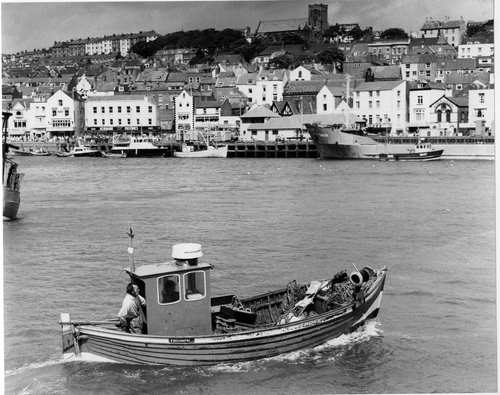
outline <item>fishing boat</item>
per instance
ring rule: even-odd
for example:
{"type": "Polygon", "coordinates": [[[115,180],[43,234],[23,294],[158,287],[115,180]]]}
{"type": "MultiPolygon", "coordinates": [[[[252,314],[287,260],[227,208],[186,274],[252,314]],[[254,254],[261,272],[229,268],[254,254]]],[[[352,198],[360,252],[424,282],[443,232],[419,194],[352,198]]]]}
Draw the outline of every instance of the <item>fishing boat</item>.
{"type": "Polygon", "coordinates": [[[183,158],[227,158],[228,147],[226,144],[222,145],[209,145],[205,148],[198,150],[194,150],[194,146],[183,143],[181,147],[181,151],[174,151],[174,157],[183,158]]]}
{"type": "Polygon", "coordinates": [[[2,177],[3,189],[3,217],[13,220],[17,218],[20,205],[20,185],[24,174],[18,172],[18,164],[10,158],[7,155],[9,148],[13,148],[17,149],[19,148],[7,143],[7,131],[8,119],[12,114],[8,112],[2,112],[3,120],[3,145],[2,149],[3,169],[2,177]]]}
{"type": "Polygon", "coordinates": [[[425,142],[421,142],[416,144],[414,148],[408,149],[407,152],[391,153],[382,153],[378,155],[379,160],[386,161],[428,161],[439,160],[443,153],[444,149],[437,150],[433,148],[432,144],[425,142]]]}
{"type": "MultiPolygon", "coordinates": [[[[198,130],[196,135],[200,136],[204,142],[204,148],[195,149],[195,145],[189,145],[183,142],[181,146],[181,151],[174,151],[174,157],[183,158],[227,158],[228,147],[227,144],[218,144],[212,141],[207,138],[202,130],[198,130]]],[[[183,137],[184,140],[184,134],[183,137]]]]}
{"type": "Polygon", "coordinates": [[[130,267],[125,270],[133,284],[138,286],[140,295],[147,301],[147,315],[140,309],[147,327],[142,333],[129,333],[120,329],[117,320],[105,319],[100,321],[72,320],[68,313],[61,313],[59,323],[62,329],[62,350],[64,359],[141,364],[207,365],[221,363],[232,363],[269,357],[317,346],[331,339],[355,330],[368,320],[377,317],[381,303],[387,268],[376,270],[366,266],[360,270],[356,268],[349,274],[345,269],[328,278],[299,285],[294,279],[278,290],[251,297],[241,298],[235,293],[212,297],[211,292],[210,272],[215,268],[212,264],[199,261],[203,255],[201,245],[196,243],[175,244],[172,249],[172,261],[135,267],[131,235],[130,258],[130,267]]]}
{"type": "Polygon", "coordinates": [[[111,152],[101,152],[101,156],[105,158],[126,158],[127,156],[128,155],[124,152],[120,153],[116,152],[117,153],[111,152]]]}

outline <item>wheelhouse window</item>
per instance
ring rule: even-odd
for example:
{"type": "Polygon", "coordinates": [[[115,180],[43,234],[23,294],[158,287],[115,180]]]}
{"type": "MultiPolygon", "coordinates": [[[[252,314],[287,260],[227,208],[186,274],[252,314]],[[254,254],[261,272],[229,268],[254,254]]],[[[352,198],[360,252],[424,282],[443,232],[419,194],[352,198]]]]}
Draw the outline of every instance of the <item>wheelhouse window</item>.
{"type": "Polygon", "coordinates": [[[184,282],[185,298],[187,301],[203,299],[206,295],[205,276],[205,272],[201,271],[196,271],[194,272],[186,273],[184,276],[184,282]]]}
{"type": "Polygon", "coordinates": [[[168,276],[158,277],[158,298],[159,304],[168,304],[178,302],[180,299],[179,285],[180,283],[180,275],[166,275],[168,276]]]}

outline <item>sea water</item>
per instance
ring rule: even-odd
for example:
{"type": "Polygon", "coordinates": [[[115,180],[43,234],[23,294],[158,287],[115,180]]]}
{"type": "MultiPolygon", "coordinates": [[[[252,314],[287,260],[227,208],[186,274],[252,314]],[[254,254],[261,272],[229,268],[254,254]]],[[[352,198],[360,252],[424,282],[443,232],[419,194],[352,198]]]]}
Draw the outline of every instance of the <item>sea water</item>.
{"type": "Polygon", "coordinates": [[[497,392],[494,166],[492,161],[448,161],[413,163],[366,161],[325,161],[313,159],[265,159],[87,158],[19,157],[19,167],[25,174],[19,220],[3,222],[5,389],[8,394],[163,393],[176,394],[211,394],[497,392]],[[214,294],[234,293],[244,297],[283,287],[291,280],[304,281],[326,278],[343,269],[350,271],[356,266],[389,267],[380,315],[361,329],[316,347],[257,361],[201,367],[150,366],[62,361],[59,313],[68,311],[74,319],[100,319],[115,316],[124,296],[127,279],[123,269],[128,266],[129,226],[133,227],[136,265],[169,261],[173,244],[192,241],[202,244],[205,262],[213,263],[212,290],[214,294]]]}

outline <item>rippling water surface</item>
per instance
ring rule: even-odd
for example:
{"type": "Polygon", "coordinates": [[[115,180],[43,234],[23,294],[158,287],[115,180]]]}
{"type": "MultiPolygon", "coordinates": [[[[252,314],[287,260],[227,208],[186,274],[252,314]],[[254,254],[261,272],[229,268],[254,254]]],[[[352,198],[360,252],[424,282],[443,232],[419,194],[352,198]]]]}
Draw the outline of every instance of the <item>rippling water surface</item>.
{"type": "Polygon", "coordinates": [[[206,393],[221,394],[489,392],[497,391],[494,181],[494,163],[485,161],[445,161],[422,163],[389,163],[370,161],[322,161],[311,159],[263,159],[181,160],[173,158],[128,159],[19,157],[20,168],[25,172],[19,221],[3,221],[4,249],[5,388],[7,393],[34,394],[123,393],[206,393]],[[323,278],[355,264],[389,268],[380,317],[355,332],[318,347],[255,362],[208,367],[151,367],[101,363],[61,362],[59,312],[69,312],[73,318],[99,319],[117,314],[127,280],[122,268],[128,266],[128,224],[132,224],[137,265],[169,260],[173,243],[196,242],[203,244],[204,261],[215,264],[211,286],[215,294],[234,292],[243,297],[285,286],[291,280],[303,281],[323,278]]]}

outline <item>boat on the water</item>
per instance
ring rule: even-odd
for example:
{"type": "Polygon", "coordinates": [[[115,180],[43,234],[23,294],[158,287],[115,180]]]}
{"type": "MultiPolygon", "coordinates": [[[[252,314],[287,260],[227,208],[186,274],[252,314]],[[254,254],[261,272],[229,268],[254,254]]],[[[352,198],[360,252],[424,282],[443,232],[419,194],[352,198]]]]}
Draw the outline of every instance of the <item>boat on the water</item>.
{"type": "Polygon", "coordinates": [[[414,148],[406,150],[408,152],[388,153],[382,153],[378,155],[379,160],[388,161],[428,161],[439,160],[443,153],[444,149],[438,150],[434,149],[430,143],[425,142],[421,142],[416,144],[414,148]]]}
{"type": "Polygon", "coordinates": [[[199,150],[195,150],[193,145],[188,145],[184,143],[181,147],[181,151],[174,151],[174,157],[183,158],[227,158],[228,147],[227,144],[221,145],[209,145],[205,148],[199,150]]]}
{"type": "MultiPolygon", "coordinates": [[[[211,297],[210,271],[215,267],[198,259],[203,256],[201,246],[195,242],[173,245],[172,261],[135,267],[133,255],[130,260],[131,266],[126,271],[132,283],[138,286],[140,295],[147,301],[147,311],[141,313],[148,328],[140,334],[125,332],[118,328],[118,321],[111,319],[92,321],[88,319],[72,320],[68,313],[61,313],[59,322],[62,328],[62,350],[64,359],[143,364],[206,365],[244,361],[264,358],[317,346],[331,339],[355,330],[379,314],[387,268],[376,270],[368,266],[353,271],[350,275],[344,269],[322,280],[299,284],[294,279],[278,290],[242,299],[236,293],[211,297]]],[[[133,254],[132,244],[128,254],[133,254]]]]}
{"type": "Polygon", "coordinates": [[[165,154],[165,150],[154,144],[155,142],[153,137],[146,135],[133,136],[123,135],[115,135],[113,139],[113,145],[109,152],[113,153],[126,154],[127,157],[153,157],[162,156],[165,154]]]}
{"type": "Polygon", "coordinates": [[[124,152],[120,153],[116,152],[117,153],[111,152],[103,152],[105,151],[101,152],[101,156],[105,158],[126,158],[127,156],[128,155],[124,152]]]}
{"type": "Polygon", "coordinates": [[[3,217],[13,220],[17,218],[20,205],[20,189],[21,181],[24,175],[24,174],[18,172],[18,164],[6,155],[10,148],[18,149],[19,148],[7,143],[7,131],[8,119],[12,114],[8,112],[2,112],[3,120],[3,142],[2,151],[3,171],[2,175],[3,191],[3,217]]]}
{"type": "Polygon", "coordinates": [[[32,151],[30,150],[26,150],[22,148],[18,148],[20,149],[12,149],[11,151],[14,156],[32,156],[32,151]]]}
{"type": "Polygon", "coordinates": [[[11,152],[16,156],[49,156],[50,154],[49,152],[42,148],[36,147],[33,149],[25,149],[21,148],[17,149],[12,149],[11,152]]]}
{"type": "MultiPolygon", "coordinates": [[[[381,154],[398,154],[413,149],[420,137],[374,136],[365,135],[361,129],[348,130],[341,125],[306,124],[306,128],[315,144],[321,159],[372,159],[377,157],[381,154]]],[[[426,137],[427,142],[431,143],[435,150],[443,150],[442,159],[486,159],[491,160],[495,158],[495,150],[494,137],[490,136],[443,136],[439,137],[426,137]]]]}
{"type": "Polygon", "coordinates": [[[100,157],[101,155],[101,151],[97,149],[93,149],[87,146],[86,146],[79,144],[69,151],[68,156],[69,157],[100,157]]]}

